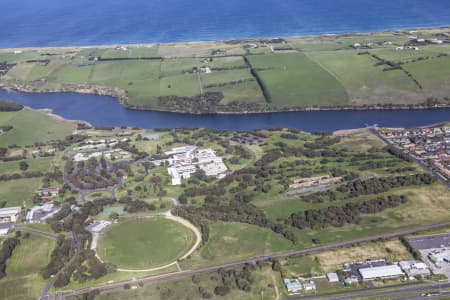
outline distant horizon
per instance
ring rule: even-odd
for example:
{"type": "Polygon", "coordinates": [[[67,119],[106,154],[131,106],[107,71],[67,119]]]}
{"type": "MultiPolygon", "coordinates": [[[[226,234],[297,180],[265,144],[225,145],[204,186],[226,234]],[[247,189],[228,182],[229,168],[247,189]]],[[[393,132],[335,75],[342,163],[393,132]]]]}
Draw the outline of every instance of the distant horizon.
{"type": "Polygon", "coordinates": [[[375,34],[377,33],[401,31],[418,31],[423,30],[444,29],[448,28],[450,31],[450,24],[446,25],[426,27],[407,28],[387,29],[376,31],[367,31],[332,33],[313,34],[295,35],[264,36],[252,37],[245,37],[230,39],[201,40],[180,41],[166,42],[157,42],[125,43],[98,44],[66,45],[44,46],[35,46],[13,47],[0,47],[0,50],[42,49],[65,48],[107,48],[115,46],[126,46],[130,47],[151,46],[169,44],[191,44],[202,43],[225,42],[239,40],[275,39],[278,38],[306,38],[311,37],[332,36],[355,35],[375,34]]]}
{"type": "Polygon", "coordinates": [[[1,7],[7,12],[0,20],[0,48],[23,48],[116,45],[204,42],[273,37],[295,37],[320,35],[351,34],[421,28],[433,28],[450,26],[450,11],[446,0],[432,0],[428,1],[412,0],[379,1],[375,3],[368,0],[352,0],[342,1],[323,0],[319,5],[313,0],[298,1],[294,0],[277,1],[269,0],[242,3],[232,0],[225,2],[217,0],[200,0],[195,3],[189,1],[169,0],[163,2],[138,0],[132,3],[122,0],[115,0],[107,5],[83,0],[68,3],[54,0],[47,0],[44,6],[31,0],[4,0],[1,7]]]}

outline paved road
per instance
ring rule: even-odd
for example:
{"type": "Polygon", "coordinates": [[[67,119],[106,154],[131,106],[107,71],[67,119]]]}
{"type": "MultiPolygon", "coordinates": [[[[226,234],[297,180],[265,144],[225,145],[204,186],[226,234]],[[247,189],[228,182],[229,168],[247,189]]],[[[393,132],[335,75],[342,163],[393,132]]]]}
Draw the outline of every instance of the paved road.
{"type": "MultiPolygon", "coordinates": [[[[55,297],[49,295],[49,292],[53,287],[56,281],[60,275],[64,272],[64,268],[58,272],[47,284],[44,288],[42,294],[40,298],[40,300],[49,300],[55,297]]],[[[75,231],[73,229],[71,233],[72,235],[73,243],[73,247],[75,252],[74,256],[71,259],[66,265],[66,266],[70,264],[80,253],[81,247],[80,242],[75,231]]]]}
{"type": "Polygon", "coordinates": [[[46,237],[54,239],[57,239],[58,235],[37,229],[29,227],[19,226],[18,228],[16,225],[15,230],[16,231],[20,231],[27,232],[40,235],[46,237]]]}
{"type": "Polygon", "coordinates": [[[247,263],[254,263],[271,259],[282,258],[293,256],[311,254],[327,250],[349,246],[360,243],[374,241],[382,239],[387,239],[394,238],[418,232],[436,229],[450,226],[450,221],[429,225],[399,230],[394,232],[365,237],[348,241],[334,243],[296,250],[286,252],[270,254],[240,261],[193,270],[188,270],[160,275],[145,277],[138,279],[129,280],[107,284],[101,286],[65,292],[63,296],[76,296],[90,291],[97,290],[102,291],[121,287],[125,284],[135,284],[140,281],[144,283],[155,283],[188,277],[194,275],[206,274],[207,273],[214,272],[222,268],[231,268],[243,265],[247,263]]]}
{"type": "MultiPolygon", "coordinates": [[[[403,287],[400,285],[393,287],[389,290],[384,290],[389,287],[382,287],[374,288],[363,290],[358,290],[336,293],[324,294],[320,295],[308,296],[296,296],[282,299],[285,300],[314,299],[340,300],[363,299],[369,297],[388,297],[391,299],[402,299],[406,300],[413,299],[423,299],[424,297],[420,295],[414,296],[411,295],[407,296],[400,296],[397,298],[390,298],[389,295],[393,295],[405,293],[412,293],[416,292],[422,294],[439,291],[439,288],[450,288],[450,283],[445,283],[439,284],[435,283],[431,283],[428,285],[413,286],[407,285],[403,285],[403,287]],[[339,296],[339,294],[344,294],[342,293],[346,293],[346,295],[339,296]],[[380,290],[378,292],[375,290],[380,290]]],[[[411,285],[417,285],[416,283],[411,285]]]]}

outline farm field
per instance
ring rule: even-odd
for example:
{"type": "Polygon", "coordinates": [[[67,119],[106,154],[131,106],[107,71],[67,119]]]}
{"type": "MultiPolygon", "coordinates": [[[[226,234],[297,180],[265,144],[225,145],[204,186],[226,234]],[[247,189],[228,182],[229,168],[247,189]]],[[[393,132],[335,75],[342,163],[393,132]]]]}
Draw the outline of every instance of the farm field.
{"type": "Polygon", "coordinates": [[[32,205],[31,200],[33,194],[41,185],[41,178],[31,178],[27,179],[18,179],[10,181],[0,181],[0,202],[6,201],[6,207],[13,206],[22,206],[24,202],[28,205],[32,205]]]}
{"type": "MultiPolygon", "coordinates": [[[[0,134],[0,147],[15,145],[21,146],[30,145],[39,142],[43,143],[55,140],[63,139],[65,136],[70,135],[75,128],[75,124],[56,120],[45,113],[24,108],[23,110],[13,113],[6,113],[6,117],[0,118],[0,125],[3,126],[9,125],[14,127],[10,130],[0,134]]],[[[4,114],[3,111],[0,115],[4,114]]]]}
{"type": "Polygon", "coordinates": [[[174,261],[185,253],[194,244],[194,237],[192,231],[173,221],[159,217],[134,220],[127,220],[122,223],[114,224],[108,229],[100,239],[97,251],[100,256],[107,262],[113,263],[122,268],[137,269],[144,269],[161,266],[174,261]]]}
{"type": "Polygon", "coordinates": [[[349,35],[293,37],[281,39],[257,39],[223,42],[187,43],[100,48],[46,49],[45,54],[39,49],[30,49],[15,54],[8,51],[0,51],[0,61],[9,65],[6,74],[0,77],[0,86],[29,91],[87,91],[111,95],[119,99],[123,105],[138,109],[155,109],[194,113],[228,113],[295,110],[318,108],[401,107],[426,108],[430,106],[429,98],[442,105],[449,105],[448,75],[446,71],[450,62],[450,49],[447,28],[431,30],[418,30],[415,39],[406,32],[398,31],[349,35]]]}
{"type": "Polygon", "coordinates": [[[274,54],[251,56],[249,60],[254,69],[262,70],[257,72],[267,90],[270,103],[276,106],[339,106],[348,102],[346,92],[344,86],[329,73],[302,53],[292,53],[288,54],[274,54]]]}
{"type": "Polygon", "coordinates": [[[22,238],[19,244],[14,251],[13,255],[8,261],[6,267],[7,276],[0,281],[0,298],[7,300],[24,300],[33,299],[40,295],[47,282],[42,278],[39,272],[49,261],[51,252],[56,243],[53,240],[43,237],[32,235],[28,238],[22,238]]]}

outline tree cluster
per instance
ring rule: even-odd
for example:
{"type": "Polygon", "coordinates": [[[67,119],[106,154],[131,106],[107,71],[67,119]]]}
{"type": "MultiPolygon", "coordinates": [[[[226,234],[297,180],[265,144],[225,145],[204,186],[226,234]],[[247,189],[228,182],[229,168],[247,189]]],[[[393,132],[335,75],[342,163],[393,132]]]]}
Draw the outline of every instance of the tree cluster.
{"type": "Polygon", "coordinates": [[[6,264],[7,260],[11,257],[14,250],[17,245],[19,244],[20,240],[16,238],[12,237],[13,238],[8,238],[3,241],[2,246],[0,252],[0,279],[1,279],[6,276],[6,264]]]}
{"type": "Polygon", "coordinates": [[[347,224],[359,224],[361,219],[361,214],[372,214],[381,212],[388,208],[392,208],[407,202],[406,196],[391,195],[386,197],[381,197],[357,203],[348,203],[342,206],[332,206],[321,209],[312,209],[299,213],[292,213],[286,221],[286,224],[302,229],[314,229],[325,228],[330,226],[337,227],[341,227],[347,224]]]}

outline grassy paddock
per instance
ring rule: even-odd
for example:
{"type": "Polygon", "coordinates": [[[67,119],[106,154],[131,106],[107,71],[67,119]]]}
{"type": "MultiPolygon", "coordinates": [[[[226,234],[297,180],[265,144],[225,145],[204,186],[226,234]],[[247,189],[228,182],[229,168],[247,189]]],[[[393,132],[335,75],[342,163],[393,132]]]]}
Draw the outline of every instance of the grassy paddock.
{"type": "Polygon", "coordinates": [[[288,54],[276,54],[249,56],[249,60],[254,68],[263,70],[258,71],[258,75],[260,76],[269,95],[273,105],[286,106],[314,106],[333,105],[338,106],[343,104],[347,104],[348,99],[343,85],[331,74],[325,70],[318,64],[309,59],[304,53],[290,53],[288,54]]]}
{"type": "Polygon", "coordinates": [[[21,300],[35,299],[40,296],[45,285],[46,281],[39,275],[39,270],[45,266],[50,259],[51,252],[56,244],[54,240],[39,236],[32,235],[27,239],[22,239],[20,245],[16,247],[11,257],[7,262],[6,271],[8,276],[0,281],[0,299],[21,300]]]}
{"type": "Polygon", "coordinates": [[[139,269],[157,267],[172,262],[181,256],[191,247],[194,242],[194,235],[190,230],[179,224],[173,221],[159,217],[125,221],[118,224],[114,224],[105,232],[101,238],[97,249],[98,253],[105,261],[113,263],[120,267],[124,268],[139,269]]]}
{"type": "Polygon", "coordinates": [[[64,138],[65,136],[70,135],[75,128],[75,124],[57,120],[46,114],[45,113],[28,109],[24,109],[13,114],[9,114],[10,118],[8,119],[0,119],[1,121],[0,125],[9,125],[13,126],[13,129],[0,135],[0,146],[4,147],[11,145],[17,145],[21,146],[26,145],[31,145],[37,142],[47,142],[53,140],[59,140],[64,138]]]}

